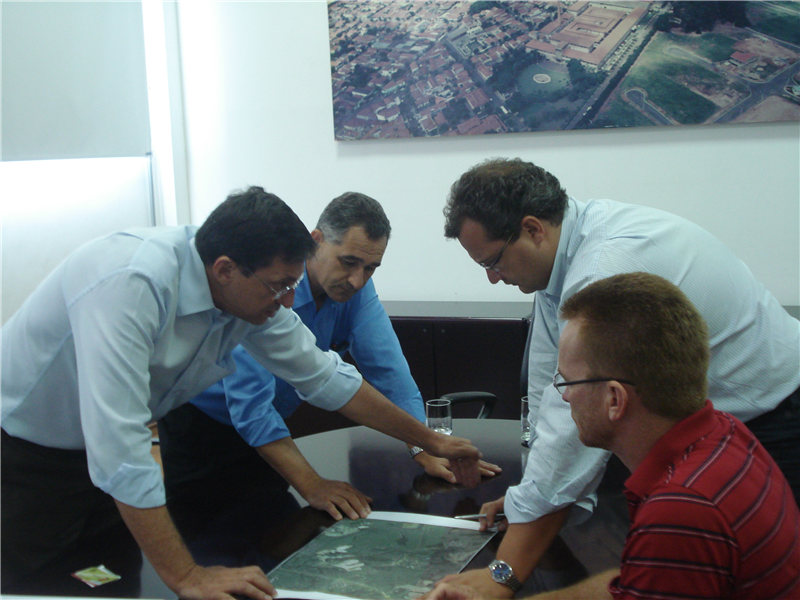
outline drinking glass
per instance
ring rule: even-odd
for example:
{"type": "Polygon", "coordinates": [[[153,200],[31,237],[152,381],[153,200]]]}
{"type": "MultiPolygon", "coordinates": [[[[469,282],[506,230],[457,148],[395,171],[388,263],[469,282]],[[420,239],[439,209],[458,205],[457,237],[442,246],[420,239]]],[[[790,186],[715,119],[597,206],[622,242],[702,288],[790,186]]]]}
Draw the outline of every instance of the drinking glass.
{"type": "Polygon", "coordinates": [[[447,399],[436,399],[426,401],[426,421],[427,427],[439,433],[447,435],[452,434],[452,423],[451,402],[447,399]]]}

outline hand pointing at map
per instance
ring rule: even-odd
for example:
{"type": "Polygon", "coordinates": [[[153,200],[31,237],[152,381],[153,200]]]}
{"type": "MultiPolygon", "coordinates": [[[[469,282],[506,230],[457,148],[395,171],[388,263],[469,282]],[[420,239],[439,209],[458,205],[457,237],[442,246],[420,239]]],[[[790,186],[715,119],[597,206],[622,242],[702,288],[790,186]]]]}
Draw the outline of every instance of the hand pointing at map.
{"type": "Polygon", "coordinates": [[[482,456],[478,449],[472,445],[470,441],[464,438],[445,435],[431,432],[436,438],[433,446],[428,451],[435,456],[450,459],[450,470],[455,474],[457,483],[470,487],[480,482],[481,476],[479,466],[479,461],[482,456]]]}
{"type": "Polygon", "coordinates": [[[467,439],[438,433],[428,428],[384,397],[368,383],[364,381],[356,395],[338,411],[342,414],[361,424],[387,434],[414,446],[418,446],[434,456],[449,459],[451,468],[457,479],[457,483],[468,486],[475,486],[480,480],[479,460],[483,456],[467,439]]]}

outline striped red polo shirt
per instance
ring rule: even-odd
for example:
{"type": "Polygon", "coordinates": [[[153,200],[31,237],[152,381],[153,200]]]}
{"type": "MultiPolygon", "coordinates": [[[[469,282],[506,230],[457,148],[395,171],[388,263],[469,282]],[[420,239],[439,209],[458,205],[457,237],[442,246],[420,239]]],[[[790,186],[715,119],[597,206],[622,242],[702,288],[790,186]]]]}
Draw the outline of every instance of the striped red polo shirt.
{"type": "Polygon", "coordinates": [[[626,483],[631,523],[621,563],[621,574],[610,583],[609,590],[615,598],[674,600],[721,598],[763,600],[800,598],[800,513],[787,482],[771,457],[743,423],[729,414],[714,410],[708,400],[703,409],[678,423],[660,439],[626,483]]]}

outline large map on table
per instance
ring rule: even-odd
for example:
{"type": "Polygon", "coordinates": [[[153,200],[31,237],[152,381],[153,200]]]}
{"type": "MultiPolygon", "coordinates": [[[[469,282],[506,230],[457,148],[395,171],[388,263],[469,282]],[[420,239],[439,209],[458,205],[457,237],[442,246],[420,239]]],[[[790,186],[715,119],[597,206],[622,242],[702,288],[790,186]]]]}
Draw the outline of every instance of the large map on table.
{"type": "Polygon", "coordinates": [[[268,574],[270,580],[283,598],[354,598],[366,600],[389,599],[393,600],[412,599],[431,589],[434,583],[446,575],[462,570],[495,533],[477,532],[477,524],[446,518],[398,513],[373,512],[367,520],[341,521],[330,527],[268,574]]]}

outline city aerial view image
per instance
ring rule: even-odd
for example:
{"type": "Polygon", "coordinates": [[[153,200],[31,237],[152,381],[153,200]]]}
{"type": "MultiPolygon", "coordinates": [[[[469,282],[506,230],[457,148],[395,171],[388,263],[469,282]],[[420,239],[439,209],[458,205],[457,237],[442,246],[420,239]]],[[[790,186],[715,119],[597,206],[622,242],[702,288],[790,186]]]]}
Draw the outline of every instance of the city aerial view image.
{"type": "Polygon", "coordinates": [[[800,1],[595,1],[337,0],[328,4],[335,139],[352,140],[625,127],[742,123],[773,121],[800,121],[800,1]]]}

